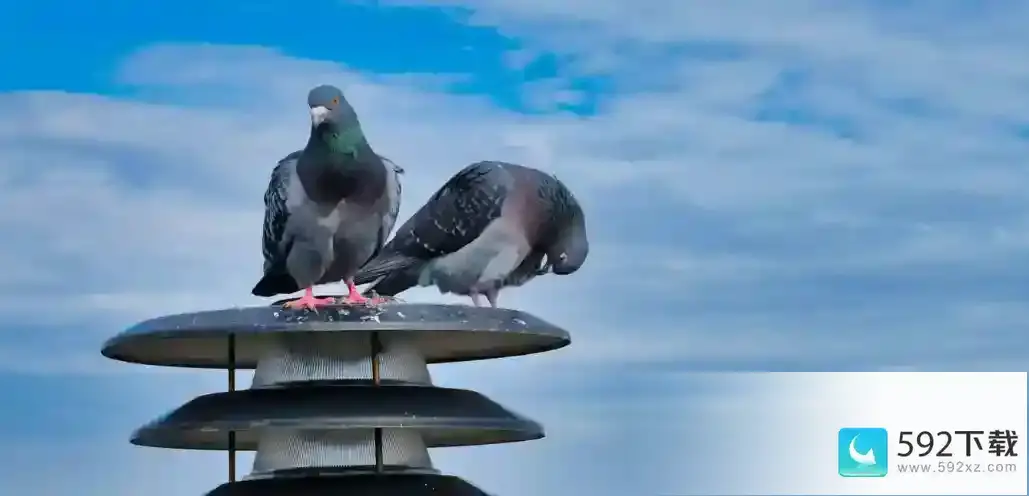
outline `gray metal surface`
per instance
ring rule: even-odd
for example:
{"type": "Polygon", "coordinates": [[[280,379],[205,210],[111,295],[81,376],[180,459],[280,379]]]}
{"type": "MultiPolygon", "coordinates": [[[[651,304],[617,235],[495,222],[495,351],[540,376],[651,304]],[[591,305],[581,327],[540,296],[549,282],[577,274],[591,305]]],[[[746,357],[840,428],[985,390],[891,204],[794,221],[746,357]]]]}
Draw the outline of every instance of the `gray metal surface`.
{"type": "Polygon", "coordinates": [[[210,492],[206,496],[400,496],[490,496],[459,477],[434,474],[395,473],[390,475],[364,474],[328,476],[286,477],[248,480],[224,484],[210,492]]]}
{"type": "Polygon", "coordinates": [[[283,336],[299,333],[337,333],[366,334],[372,331],[406,336],[428,363],[454,362],[530,354],[561,348],[571,343],[567,332],[525,312],[457,305],[388,303],[376,307],[350,306],[331,307],[314,312],[306,310],[287,310],[280,307],[254,307],[200,312],[159,317],[138,324],[105,343],[102,352],[106,357],[127,362],[154,365],[205,368],[228,368],[228,335],[236,335],[236,367],[251,369],[271,350],[279,346],[277,340],[283,336]]]}
{"type": "MultiPolygon", "coordinates": [[[[261,433],[252,471],[248,478],[282,470],[315,467],[343,467],[375,465],[375,438],[374,429],[354,429],[327,431],[268,429],[261,433]]],[[[382,446],[383,464],[432,470],[433,466],[428,451],[420,434],[413,429],[384,429],[382,433],[382,446]]]]}
{"type": "MultiPolygon", "coordinates": [[[[273,342],[275,346],[269,348],[259,361],[253,378],[252,387],[303,381],[348,379],[372,379],[372,349],[370,336],[365,333],[297,333],[282,336],[273,342]]],[[[416,344],[409,336],[385,333],[380,336],[379,379],[431,385],[431,379],[425,358],[421,356],[416,344]]]]}
{"type": "Polygon", "coordinates": [[[340,385],[336,383],[309,383],[301,387],[271,387],[210,394],[198,397],[160,419],[138,430],[131,439],[135,445],[180,449],[227,450],[228,431],[236,431],[236,447],[240,450],[257,450],[262,435],[269,429],[304,430],[371,429],[376,427],[418,430],[427,447],[464,446],[515,442],[543,438],[543,426],[502,407],[479,393],[465,390],[414,385],[391,385],[373,386],[366,382],[361,385],[340,385]]]}

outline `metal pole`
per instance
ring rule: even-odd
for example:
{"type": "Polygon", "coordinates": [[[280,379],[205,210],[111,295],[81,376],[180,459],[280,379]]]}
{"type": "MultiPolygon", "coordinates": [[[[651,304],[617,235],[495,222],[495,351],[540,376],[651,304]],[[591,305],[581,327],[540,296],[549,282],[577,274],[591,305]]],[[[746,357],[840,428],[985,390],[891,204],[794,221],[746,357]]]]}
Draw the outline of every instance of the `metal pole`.
{"type": "MultiPolygon", "coordinates": [[[[228,339],[228,391],[232,392],[236,390],[236,343],[235,334],[229,334],[228,339]]],[[[236,482],[236,432],[231,430],[228,434],[228,476],[229,482],[236,482]]]]}
{"type": "MultiPolygon", "coordinates": [[[[382,345],[377,332],[371,332],[371,352],[372,356],[371,367],[373,385],[377,387],[381,385],[380,368],[380,357],[382,350],[382,345]]],[[[375,469],[376,473],[382,473],[384,470],[383,453],[383,433],[382,428],[378,427],[374,429],[374,443],[375,469]]]]}

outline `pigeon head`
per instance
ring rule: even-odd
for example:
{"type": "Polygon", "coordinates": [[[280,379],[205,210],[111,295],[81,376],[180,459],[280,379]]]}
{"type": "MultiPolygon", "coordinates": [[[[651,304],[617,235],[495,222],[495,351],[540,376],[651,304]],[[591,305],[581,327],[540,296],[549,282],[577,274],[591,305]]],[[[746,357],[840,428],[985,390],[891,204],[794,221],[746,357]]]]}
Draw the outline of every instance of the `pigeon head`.
{"type": "Polygon", "coordinates": [[[547,261],[555,275],[567,275],[576,272],[583,264],[588,256],[589,244],[586,232],[584,215],[580,212],[572,217],[570,222],[547,252],[547,261]]]}
{"type": "Polygon", "coordinates": [[[339,88],[329,85],[322,85],[311,89],[307,97],[312,123],[312,128],[316,129],[323,128],[350,128],[358,124],[356,113],[339,88]]]}

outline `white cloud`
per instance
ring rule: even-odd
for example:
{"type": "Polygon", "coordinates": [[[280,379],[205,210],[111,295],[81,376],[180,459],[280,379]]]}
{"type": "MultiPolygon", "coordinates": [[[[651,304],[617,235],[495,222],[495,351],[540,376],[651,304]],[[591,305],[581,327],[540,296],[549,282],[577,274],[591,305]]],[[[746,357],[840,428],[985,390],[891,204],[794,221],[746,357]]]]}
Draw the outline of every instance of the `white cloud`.
{"type": "MultiPolygon", "coordinates": [[[[501,158],[545,167],[572,183],[591,213],[597,244],[590,266],[572,280],[611,281],[611,291],[554,280],[514,293],[549,295],[552,288],[577,289],[576,301],[609,298],[620,274],[659,273],[668,277],[630,278],[626,291],[661,291],[660,301],[718,296],[755,300],[773,283],[811,285],[816,278],[891,270],[901,279],[912,266],[937,271],[959,264],[963,273],[989,273],[998,262],[1021,269],[1026,211],[1015,200],[1023,174],[1014,161],[1026,151],[1025,142],[976,113],[922,119],[880,102],[882,96],[850,81],[816,81],[836,69],[827,60],[812,58],[803,69],[817,76],[803,88],[778,89],[793,60],[762,48],[772,35],[758,15],[730,11],[697,31],[643,35],[604,16],[601,8],[590,21],[613,31],[593,31],[591,37],[634,37],[655,51],[674,48],[670,43],[719,40],[757,50],[729,61],[670,57],[646,76],[663,87],[605,96],[598,115],[580,119],[566,114],[523,116],[496,108],[483,98],[446,94],[446,83],[460,76],[377,77],[355,73],[331,62],[291,59],[267,48],[164,44],[136,52],[120,70],[121,81],[136,85],[142,100],[56,93],[20,93],[0,97],[7,118],[0,121],[0,157],[11,165],[1,177],[11,193],[0,199],[6,212],[36,212],[0,217],[0,226],[35,242],[9,245],[0,258],[19,262],[5,282],[12,290],[32,287],[61,292],[68,309],[96,313],[118,325],[156,313],[256,302],[246,294],[259,266],[254,227],[260,220],[260,192],[272,160],[297,147],[306,131],[294,97],[321,80],[340,81],[355,102],[379,150],[408,167],[405,216],[452,171],[476,159],[501,158]],[[806,123],[755,119],[772,89],[806,101],[795,109],[811,113],[839,111],[832,103],[846,99],[862,139],[849,139],[806,123]],[[746,33],[711,31],[734,16],[760,26],[746,33]]],[[[944,58],[954,55],[930,33],[920,37],[886,31],[867,15],[786,9],[777,18],[788,25],[810,16],[832,25],[853,24],[841,33],[820,27],[803,35],[785,34],[776,43],[802,53],[824,54],[823,44],[846,35],[850,45],[870,42],[869,30],[882,30],[882,46],[909,42],[944,58]],[[822,45],[808,42],[824,34],[822,45]]],[[[721,343],[731,335],[743,340],[749,331],[724,328],[725,322],[702,321],[677,325],[662,324],[647,332],[652,339],[681,327],[689,342],[721,343]]],[[[894,51],[850,47],[836,55],[890,65],[894,51]]],[[[23,290],[4,301],[9,315],[24,315],[34,295],[23,290]]],[[[603,340],[619,339],[623,331],[575,318],[603,340]]],[[[663,22],[680,15],[691,26],[708,13],[657,9],[663,22]]],[[[993,86],[1011,84],[1012,71],[997,68],[977,76],[994,78],[993,86]]],[[[935,108],[952,104],[951,99],[929,92],[919,96],[935,108]]],[[[986,294],[975,301],[940,301],[953,309],[1006,296],[986,294]]],[[[532,297],[524,301],[559,316],[572,314],[532,297]]],[[[662,353],[689,358],[692,346],[683,345],[662,353]]],[[[769,320],[758,327],[774,334],[783,323],[769,320]]],[[[520,9],[496,1],[481,9],[520,9]]],[[[965,43],[963,52],[981,52],[979,43],[965,43]]],[[[739,346],[724,344],[724,353],[738,353],[739,346]]]]}

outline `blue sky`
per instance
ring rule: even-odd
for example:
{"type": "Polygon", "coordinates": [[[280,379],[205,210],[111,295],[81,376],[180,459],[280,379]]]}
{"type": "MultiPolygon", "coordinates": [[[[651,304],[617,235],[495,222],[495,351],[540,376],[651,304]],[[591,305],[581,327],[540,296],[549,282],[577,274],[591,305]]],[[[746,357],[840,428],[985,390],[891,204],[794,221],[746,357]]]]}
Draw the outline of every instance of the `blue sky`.
{"type": "MultiPolygon", "coordinates": [[[[440,384],[477,389],[548,426],[550,437],[539,442],[436,453],[440,467],[502,494],[559,494],[572,485],[591,495],[687,492],[694,469],[657,470],[690,455],[686,411],[705,397],[682,375],[693,370],[1026,370],[1029,275],[1029,208],[1024,200],[1029,112],[1027,6],[997,1],[882,2],[607,0],[483,0],[344,2],[203,2],[188,0],[155,7],[98,0],[87,5],[64,1],[0,3],[0,232],[8,233],[0,249],[0,388],[9,402],[0,412],[0,480],[24,494],[137,495],[201,494],[221,481],[220,455],[131,448],[126,441],[132,429],[195,395],[223,387],[219,373],[165,370],[105,362],[98,354],[102,340],[137,320],[160,314],[262,302],[247,295],[260,270],[261,197],[272,165],[307,139],[305,92],[316,84],[331,82],[348,92],[376,149],[407,168],[403,218],[455,171],[475,160],[504,159],[553,171],[574,189],[587,208],[593,251],[585,269],[571,277],[547,277],[503,296],[501,304],[525,309],[570,329],[575,343],[565,350],[534,357],[440,367],[434,376],[440,384]],[[629,427],[643,417],[657,429],[641,435],[629,427]]],[[[409,299],[450,302],[430,291],[415,291],[409,299]]]]}

